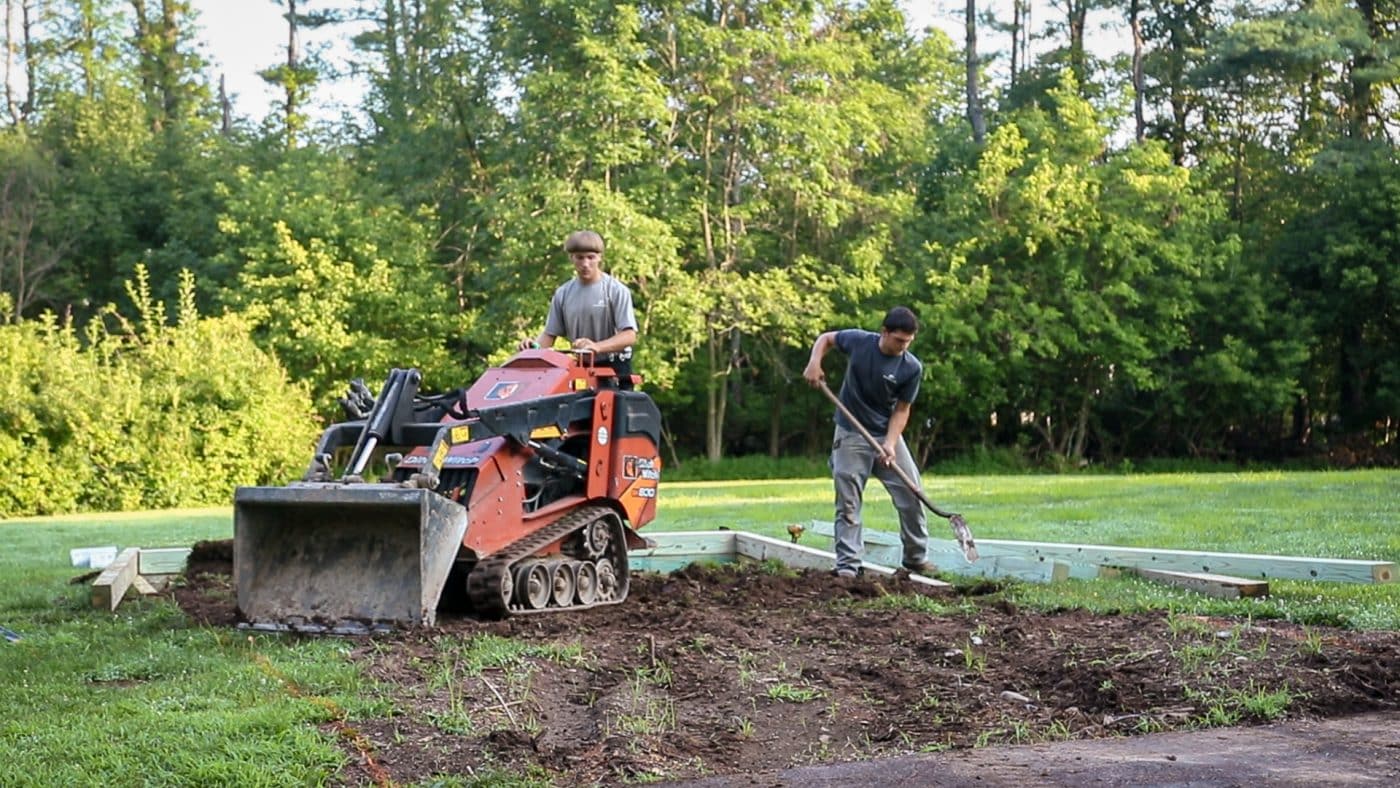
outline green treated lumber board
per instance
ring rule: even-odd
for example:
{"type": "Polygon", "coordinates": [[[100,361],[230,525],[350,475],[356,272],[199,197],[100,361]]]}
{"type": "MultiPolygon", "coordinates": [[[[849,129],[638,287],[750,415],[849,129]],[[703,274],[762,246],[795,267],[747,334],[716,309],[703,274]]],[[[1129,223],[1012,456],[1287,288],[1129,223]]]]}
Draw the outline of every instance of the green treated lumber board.
{"type": "MultiPolygon", "coordinates": [[[[862,537],[868,551],[873,546],[891,546],[895,548],[901,548],[901,541],[898,534],[865,527],[862,531],[862,537]]],[[[834,524],[830,521],[813,520],[808,523],[807,531],[818,536],[834,539],[834,524]]]]}
{"type": "Polygon", "coordinates": [[[629,554],[629,562],[631,571],[644,571],[662,574],[668,574],[684,568],[695,563],[727,564],[735,562],[735,556],[711,553],[701,555],[652,556],[636,558],[629,554]]]}
{"type": "MultiPolygon", "coordinates": [[[[929,539],[930,554],[936,550],[952,557],[948,565],[949,571],[977,575],[979,565],[988,564],[1013,568],[1026,576],[1021,579],[1034,580],[1037,570],[1051,580],[1078,579],[1096,579],[1105,575],[1106,568],[1095,564],[1058,560],[1045,556],[1030,556],[1018,551],[1010,550],[994,546],[983,548],[983,540],[978,540],[979,560],[971,565],[966,562],[961,549],[955,540],[929,539]]],[[[986,575],[990,577],[1009,575],[986,575]]]]}
{"type": "Polygon", "coordinates": [[[1217,598],[1236,599],[1243,597],[1264,597],[1269,595],[1268,581],[1247,579],[1208,573],[1191,573],[1166,571],[1136,567],[1126,567],[1124,571],[1146,579],[1181,587],[1217,598]]]}
{"type": "Polygon", "coordinates": [[[628,555],[638,557],[656,557],[690,555],[703,556],[707,554],[734,555],[735,531],[692,531],[690,532],[648,532],[643,535],[656,545],[648,548],[630,550],[628,555]]]}
{"type": "MultiPolygon", "coordinates": [[[[968,563],[963,551],[955,540],[929,539],[927,558],[943,572],[965,576],[991,578],[1010,578],[1031,582],[1057,582],[1071,577],[1090,578],[1099,576],[1099,567],[1076,566],[1063,562],[1027,557],[1017,554],[989,555],[979,549],[981,556],[977,562],[968,563]]],[[[902,561],[902,547],[898,534],[866,528],[862,530],[865,543],[865,559],[879,564],[898,566],[902,561]]],[[[833,527],[830,522],[812,521],[808,531],[819,537],[832,538],[833,527]]]]}
{"type": "MultiPolygon", "coordinates": [[[[829,569],[835,565],[835,553],[741,531],[689,531],[685,532],[652,532],[645,534],[656,546],[629,551],[629,564],[636,569],[662,572],[673,571],[695,561],[731,562],[740,558],[759,560],[773,559],[796,568],[829,569]]],[[[866,572],[887,576],[893,575],[896,569],[875,563],[865,563],[866,572]]],[[[913,582],[942,588],[950,584],[931,579],[910,575],[913,582]]]]}
{"type": "Polygon", "coordinates": [[[675,571],[693,563],[702,562],[732,563],[735,559],[735,531],[693,531],[689,532],[648,532],[644,536],[655,545],[649,548],[629,550],[628,559],[630,567],[635,570],[667,573],[675,571]]]}
{"type": "MultiPolygon", "coordinates": [[[[963,551],[954,540],[929,540],[927,558],[938,567],[939,571],[964,576],[994,579],[1009,578],[1032,582],[1055,582],[1067,579],[1070,575],[1070,565],[1060,562],[1031,559],[1014,555],[982,555],[977,562],[967,562],[963,551]]],[[[865,558],[873,562],[894,566],[900,565],[902,561],[902,546],[874,545],[867,543],[865,558]]],[[[1093,569],[1097,577],[1097,567],[1093,569]]]]}
{"type": "Polygon", "coordinates": [[[142,575],[165,575],[182,573],[185,569],[188,557],[191,552],[191,548],[185,547],[174,547],[170,548],[144,548],[140,550],[138,572],[142,575]]]}
{"type": "Polygon", "coordinates": [[[1003,540],[978,540],[979,549],[998,548],[1053,560],[1109,566],[1134,567],[1178,572],[1217,574],[1262,579],[1318,580],[1367,584],[1392,582],[1395,578],[1395,565],[1389,562],[1309,557],[1219,553],[1197,551],[1031,542],[1003,540]]]}
{"type": "Polygon", "coordinates": [[[122,551],[115,560],[104,569],[94,581],[91,598],[93,606],[114,611],[138,575],[139,548],[131,547],[122,551]]]}
{"type": "MultiPolygon", "coordinates": [[[[759,560],[776,559],[787,565],[800,568],[829,569],[835,566],[835,553],[745,532],[736,532],[736,551],[738,555],[759,560]]],[[[896,569],[876,563],[864,562],[863,567],[866,573],[887,576],[895,575],[896,569]]],[[[910,575],[910,581],[934,587],[949,587],[948,583],[917,575],[910,575]]]]}
{"type": "MultiPolygon", "coordinates": [[[[1098,576],[1104,566],[1138,567],[1167,571],[1214,574],[1263,579],[1290,579],[1361,583],[1388,583],[1396,580],[1396,566],[1392,562],[1328,558],[1225,553],[1007,540],[977,539],[978,550],[983,558],[1007,555],[1069,564],[1069,577],[1084,578],[1098,576]]],[[[898,534],[865,528],[863,536],[868,545],[878,541],[898,545],[898,534]]],[[[830,521],[814,521],[810,523],[809,531],[828,536],[834,532],[830,521]]],[[[959,567],[949,564],[948,571],[960,571],[959,567]]]]}

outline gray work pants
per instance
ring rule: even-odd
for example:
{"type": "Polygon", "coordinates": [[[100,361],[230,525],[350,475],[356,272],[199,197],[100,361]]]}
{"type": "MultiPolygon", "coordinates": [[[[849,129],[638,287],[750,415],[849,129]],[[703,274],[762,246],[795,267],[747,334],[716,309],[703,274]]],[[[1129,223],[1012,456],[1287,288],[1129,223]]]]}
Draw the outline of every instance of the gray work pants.
{"type": "MultiPolygon", "coordinates": [[[[916,493],[907,486],[893,468],[887,467],[878,461],[876,451],[861,434],[838,425],[835,430],[830,462],[833,473],[836,506],[834,526],[835,536],[836,570],[853,570],[860,569],[863,551],[862,522],[863,491],[870,476],[875,475],[885,486],[899,515],[904,564],[911,565],[925,561],[927,554],[926,514],[916,493]]],[[[896,462],[917,485],[919,472],[902,436],[897,445],[896,462]]]]}

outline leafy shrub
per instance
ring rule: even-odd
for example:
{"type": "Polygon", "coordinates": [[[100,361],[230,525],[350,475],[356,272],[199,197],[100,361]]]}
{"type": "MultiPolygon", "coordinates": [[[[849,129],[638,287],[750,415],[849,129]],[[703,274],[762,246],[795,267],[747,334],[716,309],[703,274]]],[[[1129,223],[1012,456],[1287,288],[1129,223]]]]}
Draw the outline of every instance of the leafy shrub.
{"type": "Polygon", "coordinates": [[[993,475],[1033,473],[1042,470],[1021,446],[1001,447],[990,447],[979,444],[967,452],[936,463],[924,470],[935,475],[993,475]]]}
{"type": "Polygon", "coordinates": [[[306,387],[291,383],[277,360],[254,345],[250,326],[240,317],[199,318],[194,306],[194,277],[182,274],[176,325],[166,325],[164,308],[152,301],[146,271],[138,266],[135,285],[127,285],[139,317],[133,322],[111,306],[81,332],[49,315],[40,320],[0,326],[0,459],[10,471],[0,478],[0,516],[39,515],[88,510],[109,511],[228,503],[235,485],[285,481],[298,473],[310,454],[317,431],[306,387]]]}
{"type": "Polygon", "coordinates": [[[222,249],[214,264],[238,272],[236,285],[220,294],[228,308],[247,317],[261,346],[273,352],[295,378],[310,381],[314,403],[325,412],[337,412],[333,404],[351,377],[381,378],[394,366],[419,368],[432,386],[458,386],[467,376],[462,364],[449,353],[449,340],[464,335],[467,319],[453,303],[453,289],[435,264],[431,216],[407,214],[383,189],[357,175],[349,165],[302,150],[305,161],[289,161],[266,173],[239,167],[225,187],[226,208],[219,220],[222,249]]]}
{"type": "Polygon", "coordinates": [[[705,481],[751,479],[803,479],[818,478],[831,475],[827,456],[813,457],[802,456],[773,458],[767,455],[744,455],[735,457],[726,457],[716,462],[710,462],[706,457],[696,457],[664,465],[663,478],[668,481],[705,481]]]}

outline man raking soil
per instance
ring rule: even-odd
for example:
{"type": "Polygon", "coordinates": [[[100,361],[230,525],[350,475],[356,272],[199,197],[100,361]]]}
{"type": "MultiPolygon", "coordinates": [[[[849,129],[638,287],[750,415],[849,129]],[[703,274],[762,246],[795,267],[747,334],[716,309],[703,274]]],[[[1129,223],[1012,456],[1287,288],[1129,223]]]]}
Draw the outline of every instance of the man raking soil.
{"type": "Polygon", "coordinates": [[[816,339],[803,378],[825,393],[837,407],[831,461],[836,497],[835,535],[836,573],[842,577],[854,577],[860,570],[863,545],[861,516],[864,486],[872,474],[879,478],[889,493],[899,515],[903,566],[912,572],[931,575],[937,569],[927,561],[927,527],[923,507],[948,520],[968,561],[977,560],[976,545],[962,516],[936,508],[921,490],[918,471],[902,435],[922,378],[922,363],[908,350],[918,330],[917,318],[907,307],[894,307],[887,313],[879,333],[855,329],[825,332],[816,339]],[[821,361],[833,346],[849,355],[840,398],[827,387],[821,361]]]}

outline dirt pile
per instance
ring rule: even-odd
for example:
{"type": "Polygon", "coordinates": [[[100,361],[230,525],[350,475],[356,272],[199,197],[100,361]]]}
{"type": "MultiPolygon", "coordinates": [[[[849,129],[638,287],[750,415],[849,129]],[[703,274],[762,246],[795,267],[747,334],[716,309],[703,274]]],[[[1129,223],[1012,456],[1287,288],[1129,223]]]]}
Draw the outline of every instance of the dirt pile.
{"type": "MultiPolygon", "coordinates": [[[[435,774],[482,775],[497,769],[573,784],[751,774],[780,768],[958,748],[1076,739],[1400,708],[1400,633],[1369,633],[1159,614],[1097,616],[1075,611],[1045,614],[1017,610],[987,585],[964,593],[932,592],[899,578],[839,580],[823,572],[792,572],[765,564],[735,567],[692,567],[668,576],[634,574],[631,595],[624,604],[565,615],[524,616],[498,622],[444,615],[438,629],[359,641],[353,653],[396,710],[390,718],[352,721],[361,737],[348,750],[347,783],[424,780],[435,774]]],[[[214,626],[235,625],[228,562],[212,547],[192,554],[187,583],[173,593],[195,620],[214,626]]]]}

